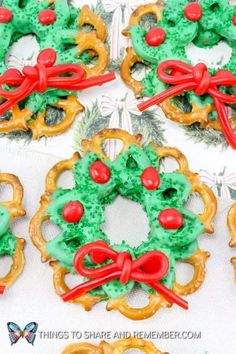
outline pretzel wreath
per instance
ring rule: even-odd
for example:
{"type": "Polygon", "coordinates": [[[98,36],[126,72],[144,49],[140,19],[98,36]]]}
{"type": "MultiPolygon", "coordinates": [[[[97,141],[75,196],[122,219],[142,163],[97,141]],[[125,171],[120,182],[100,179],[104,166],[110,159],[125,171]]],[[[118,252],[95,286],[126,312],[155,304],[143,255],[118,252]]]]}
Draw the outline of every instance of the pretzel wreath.
{"type": "Polygon", "coordinates": [[[63,350],[62,354],[124,354],[127,350],[132,349],[138,349],[147,354],[168,354],[167,352],[163,352],[156,348],[152,342],[141,339],[133,338],[128,338],[130,339],[125,339],[117,341],[112,344],[109,344],[103,341],[97,346],[93,345],[89,343],[76,343],[69,345],[63,350]]]}
{"type": "Polygon", "coordinates": [[[13,191],[13,195],[12,200],[8,201],[4,201],[0,202],[0,257],[6,255],[12,257],[12,263],[9,271],[4,277],[0,277],[0,294],[3,294],[5,290],[11,286],[16,280],[22,272],[24,265],[24,257],[23,250],[25,241],[21,238],[15,237],[12,233],[10,229],[10,223],[13,219],[17,217],[24,216],[25,212],[22,208],[23,188],[18,178],[11,174],[4,173],[0,173],[0,184],[7,184],[11,186],[13,191]]]}
{"type": "Polygon", "coordinates": [[[153,316],[162,307],[171,307],[173,302],[187,309],[187,303],[179,296],[188,295],[198,290],[205,278],[205,265],[209,253],[199,249],[197,238],[204,232],[213,233],[213,220],[218,206],[213,191],[201,182],[198,175],[190,171],[185,156],[175,148],[159,147],[153,143],[144,148],[141,144],[142,135],[131,135],[125,131],[117,129],[106,129],[95,134],[91,140],[83,140],[81,144],[84,152],[83,158],[77,153],[70,159],[61,161],[50,170],[46,179],[46,189],[41,199],[40,208],[30,222],[30,235],[35,246],[39,249],[43,262],[49,261],[54,273],[53,278],[55,290],[65,301],[80,304],[88,311],[98,302],[107,300],[107,310],[117,310],[129,319],[140,320],[153,316]],[[123,234],[124,242],[111,246],[108,236],[100,229],[104,221],[103,213],[106,205],[112,202],[118,194],[142,204],[151,224],[148,239],[135,248],[131,248],[123,234]],[[132,308],[126,303],[127,297],[137,282],[149,295],[149,304],[143,308],[132,308]],[[195,272],[191,281],[183,285],[175,280],[175,263],[180,261],[193,266],[195,272]],[[124,147],[114,161],[110,161],[103,151],[104,142],[109,139],[117,139],[122,141],[124,147]],[[183,208],[192,192],[200,195],[204,205],[203,213],[196,215],[183,208]],[[75,189],[65,190],[57,187],[57,179],[66,170],[73,170],[75,181],[75,189]],[[61,231],[53,240],[47,241],[43,235],[42,226],[49,220],[59,226],[61,231]],[[166,173],[159,172],[161,159],[171,156],[177,161],[179,167],[176,172],[166,173]],[[71,289],[66,285],[65,278],[67,274],[76,272],[85,278],[78,287],[71,289]]]}
{"type": "Polygon", "coordinates": [[[236,120],[235,115],[229,118],[226,105],[234,106],[235,102],[234,87],[236,83],[235,43],[229,39],[236,37],[236,6],[230,6],[227,0],[207,0],[192,2],[185,0],[167,0],[166,2],[160,1],[141,6],[135,10],[131,16],[128,27],[122,32],[131,39],[132,47],[127,48],[127,52],[121,67],[121,75],[126,84],[132,88],[136,96],[154,96],[152,100],[140,104],[139,108],[143,110],[154,104],[159,104],[167,117],[172,120],[189,126],[194,123],[200,123],[201,128],[212,128],[218,130],[222,130],[227,140],[232,147],[236,148],[236,136],[233,131],[236,127],[236,120]],[[232,54],[228,63],[219,70],[209,68],[204,64],[192,66],[186,54],[186,46],[193,43],[200,48],[211,48],[221,41],[225,42],[232,48],[232,54]],[[136,63],[142,63],[152,70],[140,81],[134,79],[132,72],[136,63]],[[158,22],[147,32],[142,26],[142,19],[148,15],[154,15],[158,22]]]}
{"type": "Polygon", "coordinates": [[[0,35],[2,39],[0,51],[0,112],[1,116],[0,123],[0,133],[8,133],[14,131],[32,131],[32,139],[38,139],[43,136],[51,136],[63,133],[71,126],[77,114],[82,112],[84,108],[73,93],[91,86],[103,84],[113,79],[114,75],[99,76],[106,71],[109,62],[108,51],[105,44],[107,34],[106,27],[102,19],[91,11],[87,5],[79,9],[68,4],[67,0],[44,1],[26,0],[21,5],[19,0],[3,0],[0,9],[0,35]],[[41,53],[35,66],[25,66],[21,72],[16,69],[7,69],[5,62],[9,48],[16,40],[25,35],[25,33],[33,33],[37,38],[41,53]],[[63,112],[63,118],[54,124],[47,122],[47,115],[49,107],[54,107],[63,112]],[[67,75],[66,86],[59,83],[62,75],[67,75]],[[71,80],[70,76],[77,71],[81,72],[76,81],[76,74],[71,80]]]}

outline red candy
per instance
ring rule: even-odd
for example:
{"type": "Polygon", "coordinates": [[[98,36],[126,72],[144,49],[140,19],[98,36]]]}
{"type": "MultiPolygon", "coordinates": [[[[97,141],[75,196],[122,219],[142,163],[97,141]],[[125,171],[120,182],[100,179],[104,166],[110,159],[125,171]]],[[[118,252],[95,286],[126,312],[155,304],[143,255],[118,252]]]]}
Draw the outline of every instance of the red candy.
{"type": "Polygon", "coordinates": [[[201,19],[202,15],[202,8],[200,4],[196,2],[191,2],[186,6],[184,11],[184,15],[188,20],[193,21],[197,21],[201,19]]]}
{"type": "Polygon", "coordinates": [[[234,15],[232,19],[233,25],[235,25],[236,27],[236,15],[234,15]]]}
{"type": "Polygon", "coordinates": [[[145,39],[146,41],[149,46],[153,46],[155,47],[160,45],[164,42],[166,35],[164,29],[163,29],[159,27],[154,27],[149,30],[150,31],[146,34],[145,39]]]}
{"type": "Polygon", "coordinates": [[[81,203],[77,201],[72,201],[74,202],[70,202],[64,206],[62,213],[62,216],[65,221],[69,223],[76,223],[80,221],[84,213],[84,209],[82,204],[81,203]]]}
{"type": "Polygon", "coordinates": [[[44,10],[39,13],[38,18],[40,22],[44,25],[49,25],[55,22],[56,20],[56,15],[55,11],[54,11],[50,9],[46,10],[44,10]]]}
{"type": "MultiPolygon", "coordinates": [[[[92,260],[95,264],[99,264],[103,263],[107,260],[107,256],[106,254],[99,251],[92,251],[91,253],[90,251],[90,256],[92,260]]],[[[104,246],[108,245],[103,241],[97,241],[96,244],[99,245],[103,246],[106,245],[104,246]]]]}
{"type": "Polygon", "coordinates": [[[9,9],[2,7],[0,7],[0,23],[7,23],[13,18],[13,14],[12,13],[9,9]]]}
{"type": "Polygon", "coordinates": [[[149,190],[155,190],[159,187],[160,183],[160,177],[158,172],[155,168],[151,167],[147,167],[143,172],[141,176],[141,181],[144,187],[149,190]]]}
{"type": "Polygon", "coordinates": [[[98,183],[99,184],[103,184],[107,183],[110,179],[110,171],[109,167],[99,160],[96,160],[90,167],[90,175],[94,182],[98,183]]]}
{"type": "Polygon", "coordinates": [[[163,228],[171,230],[178,229],[183,226],[184,222],[183,216],[182,216],[178,210],[169,208],[171,209],[166,209],[160,212],[158,218],[159,222],[163,228]]]}

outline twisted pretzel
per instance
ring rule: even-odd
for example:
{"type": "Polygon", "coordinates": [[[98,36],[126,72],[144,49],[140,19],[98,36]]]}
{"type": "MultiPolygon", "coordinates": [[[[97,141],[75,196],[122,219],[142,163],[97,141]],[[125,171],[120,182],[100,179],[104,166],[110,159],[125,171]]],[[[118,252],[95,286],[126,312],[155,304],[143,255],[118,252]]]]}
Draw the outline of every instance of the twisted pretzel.
{"type": "Polygon", "coordinates": [[[45,123],[46,110],[39,114],[35,120],[34,120],[28,125],[31,130],[33,134],[31,139],[37,140],[43,136],[49,137],[50,136],[58,135],[62,133],[67,130],[72,125],[77,114],[83,112],[84,108],[75,96],[70,96],[66,99],[61,100],[56,104],[52,106],[59,108],[63,110],[65,115],[63,120],[56,124],[57,125],[50,126],[45,123]]]}
{"type": "MultiPolygon", "coordinates": [[[[46,241],[42,233],[42,225],[49,219],[45,215],[45,211],[49,205],[51,197],[57,186],[57,180],[60,174],[66,170],[72,170],[75,163],[81,157],[77,152],[71,159],[60,162],[49,171],[46,180],[46,190],[41,199],[41,204],[40,208],[31,221],[30,226],[30,233],[33,243],[39,250],[41,254],[43,263],[49,261],[54,273],[53,279],[55,290],[59,296],[70,290],[66,284],[65,278],[69,271],[62,267],[49,256],[45,247],[46,241]]],[[[205,232],[209,233],[213,233],[213,221],[217,208],[217,202],[212,190],[201,182],[198,175],[190,172],[186,157],[178,149],[167,147],[162,147],[152,144],[157,154],[159,160],[168,156],[174,158],[177,162],[179,166],[178,171],[184,174],[192,186],[192,193],[198,193],[202,199],[205,207],[203,213],[197,215],[205,227],[205,232]]],[[[140,146],[142,137],[140,134],[135,135],[131,135],[127,132],[119,129],[105,129],[100,132],[96,133],[91,140],[82,140],[81,145],[85,154],[92,151],[102,158],[108,158],[103,151],[103,144],[106,139],[120,139],[123,143],[123,147],[121,151],[127,150],[131,144],[140,146]]],[[[107,304],[107,310],[117,310],[122,314],[127,317],[134,320],[139,320],[148,318],[152,316],[162,307],[172,307],[169,302],[159,295],[149,294],[149,304],[143,308],[132,308],[126,303],[127,295],[116,299],[110,299],[107,304]]],[[[206,262],[209,254],[202,250],[197,250],[195,254],[184,262],[191,265],[194,269],[193,279],[184,286],[176,282],[173,289],[176,294],[181,295],[187,295],[192,293],[199,289],[205,278],[206,262]]],[[[87,312],[98,302],[106,299],[105,294],[98,297],[87,294],[70,301],[81,304],[87,312]]]]}
{"type": "Polygon", "coordinates": [[[132,349],[139,349],[147,354],[169,354],[161,352],[158,348],[157,349],[152,342],[141,339],[133,338],[125,339],[117,341],[112,344],[109,344],[103,341],[97,346],[93,345],[89,343],[77,343],[69,345],[63,350],[62,354],[124,354],[127,350],[132,349]]]}
{"type": "MultiPolygon", "coordinates": [[[[173,121],[178,122],[185,125],[191,125],[195,123],[199,123],[201,128],[210,128],[221,131],[221,126],[219,120],[209,120],[209,114],[215,109],[214,105],[207,104],[203,107],[198,107],[193,101],[192,105],[192,109],[190,113],[184,113],[175,105],[171,99],[168,99],[163,102],[159,104],[166,116],[173,121]]],[[[134,52],[132,47],[127,48],[127,53],[121,65],[121,76],[124,81],[133,91],[138,98],[144,92],[144,88],[141,81],[139,81],[133,78],[131,73],[133,68],[136,63],[141,63],[145,64],[143,60],[134,52]]],[[[135,10],[131,16],[128,28],[123,31],[124,35],[129,37],[129,28],[137,24],[139,24],[143,16],[150,14],[155,14],[159,22],[162,17],[163,5],[163,1],[157,1],[156,3],[152,3],[139,7],[135,10]]],[[[236,129],[236,117],[231,117],[230,120],[232,129],[236,129]]]]}
{"type": "MultiPolygon", "coordinates": [[[[230,240],[230,244],[229,242],[230,247],[235,248],[236,246],[236,202],[230,209],[228,215],[227,222],[230,234],[231,239],[230,240]]],[[[233,266],[235,271],[235,276],[236,274],[236,257],[235,257],[231,259],[231,262],[233,266]]]]}
{"type": "MultiPolygon", "coordinates": [[[[25,211],[22,208],[23,188],[18,178],[12,174],[0,173],[0,183],[5,183],[11,185],[13,192],[13,197],[11,201],[6,201],[0,202],[0,204],[7,209],[10,214],[11,221],[12,220],[17,217],[25,215],[25,211]]],[[[16,246],[15,251],[12,257],[12,263],[8,272],[5,276],[0,278],[0,285],[8,289],[16,280],[22,272],[24,265],[24,256],[23,251],[25,240],[21,238],[16,238],[16,246]]]]}
{"type": "MultiPolygon", "coordinates": [[[[41,112],[35,117],[28,107],[20,110],[19,105],[15,105],[10,111],[11,115],[10,119],[0,121],[0,133],[8,133],[14,131],[32,131],[32,139],[37,140],[43,136],[47,137],[61,134],[70,128],[74,121],[77,114],[82,112],[85,109],[75,96],[69,96],[65,99],[60,99],[57,104],[51,105],[54,107],[61,108],[64,112],[64,117],[60,122],[52,126],[46,124],[45,120],[46,114],[46,109],[41,112]]],[[[82,29],[85,24],[91,25],[95,30],[91,32],[80,31],[75,37],[75,42],[78,47],[78,57],[87,50],[92,57],[98,56],[97,63],[92,67],[81,63],[81,65],[86,72],[86,78],[97,76],[104,73],[109,63],[109,59],[108,50],[104,43],[106,39],[107,35],[106,25],[100,16],[95,15],[86,4],[81,9],[78,21],[78,27],[82,29]]],[[[53,5],[54,0],[47,0],[53,5]]]]}

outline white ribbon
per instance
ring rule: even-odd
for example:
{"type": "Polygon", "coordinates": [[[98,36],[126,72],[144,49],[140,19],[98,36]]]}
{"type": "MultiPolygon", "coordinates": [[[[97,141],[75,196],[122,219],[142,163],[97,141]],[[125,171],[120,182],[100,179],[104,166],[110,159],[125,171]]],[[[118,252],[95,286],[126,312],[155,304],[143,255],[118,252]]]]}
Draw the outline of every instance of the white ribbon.
{"type": "Polygon", "coordinates": [[[217,175],[215,174],[213,175],[204,170],[200,171],[201,180],[211,188],[216,195],[218,195],[220,190],[220,197],[227,199],[231,199],[230,190],[231,189],[236,191],[236,175],[235,173],[231,173],[229,174],[225,173],[224,175],[217,175]]]}
{"type": "Polygon", "coordinates": [[[122,46],[123,48],[124,38],[122,34],[122,30],[128,25],[130,17],[134,9],[140,5],[140,0],[103,0],[103,4],[106,11],[113,14],[112,22],[110,31],[110,55],[112,59],[116,59],[120,57],[122,46]]]}
{"type": "MultiPolygon", "coordinates": [[[[121,100],[115,99],[109,96],[103,96],[100,102],[100,110],[103,117],[111,116],[109,123],[109,128],[121,128],[127,131],[133,135],[131,114],[138,115],[143,114],[138,110],[137,106],[137,102],[132,96],[128,95],[125,99],[121,100]]],[[[106,151],[110,158],[114,159],[119,151],[122,145],[121,141],[115,140],[108,140],[106,147],[106,151]]]]}

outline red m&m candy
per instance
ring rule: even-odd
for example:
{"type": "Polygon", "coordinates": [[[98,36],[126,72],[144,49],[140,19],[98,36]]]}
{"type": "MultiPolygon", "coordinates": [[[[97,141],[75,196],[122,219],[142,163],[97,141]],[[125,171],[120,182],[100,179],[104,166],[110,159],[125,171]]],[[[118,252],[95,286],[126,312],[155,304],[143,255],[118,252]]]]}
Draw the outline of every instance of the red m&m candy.
{"type": "Polygon", "coordinates": [[[7,23],[13,18],[13,14],[12,13],[9,9],[2,7],[0,7],[0,23],[7,23]]]}
{"type": "Polygon", "coordinates": [[[233,26],[234,24],[236,27],[236,15],[234,15],[232,19],[233,26]]]}
{"type": "Polygon", "coordinates": [[[191,2],[186,6],[184,11],[184,15],[188,20],[193,21],[197,21],[201,19],[202,15],[202,9],[201,5],[197,2],[191,2]]]}
{"type": "Polygon", "coordinates": [[[90,167],[90,175],[94,182],[99,184],[103,184],[107,183],[110,179],[110,170],[108,166],[101,161],[100,160],[96,160],[90,167]]]}
{"type": "Polygon", "coordinates": [[[155,190],[159,187],[160,183],[160,177],[158,171],[153,167],[147,167],[143,172],[141,176],[141,181],[144,187],[149,190],[155,190]]]}
{"type": "Polygon", "coordinates": [[[160,224],[163,228],[172,230],[177,229],[178,229],[183,226],[184,222],[183,216],[181,214],[178,210],[170,208],[171,209],[166,209],[160,212],[158,218],[160,224]]]}
{"type": "Polygon", "coordinates": [[[76,223],[80,221],[84,213],[84,209],[82,204],[81,203],[77,201],[72,201],[74,202],[70,202],[65,205],[62,212],[62,216],[65,221],[69,223],[76,223]]]}
{"type": "Polygon", "coordinates": [[[164,42],[166,35],[164,29],[163,29],[160,27],[152,27],[148,32],[145,37],[146,42],[149,46],[153,46],[155,47],[160,45],[164,42]]]}
{"type": "Polygon", "coordinates": [[[55,22],[56,20],[56,15],[55,11],[54,11],[50,9],[46,10],[44,10],[39,13],[38,18],[40,22],[44,25],[49,25],[55,22]]]}

